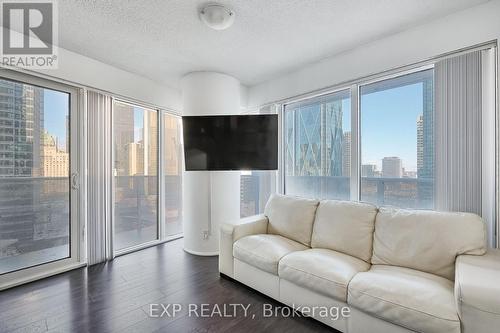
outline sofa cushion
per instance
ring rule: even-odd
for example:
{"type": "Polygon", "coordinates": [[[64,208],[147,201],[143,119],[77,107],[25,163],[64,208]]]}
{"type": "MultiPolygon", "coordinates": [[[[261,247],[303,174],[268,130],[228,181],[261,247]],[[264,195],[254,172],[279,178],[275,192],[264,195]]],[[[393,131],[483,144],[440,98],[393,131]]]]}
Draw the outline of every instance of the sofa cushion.
{"type": "Polygon", "coordinates": [[[262,270],[274,274],[278,275],[278,261],[284,256],[294,251],[298,251],[307,249],[307,247],[297,242],[278,235],[260,234],[243,237],[236,241],[233,246],[233,256],[237,259],[262,270]]]}
{"type": "Polygon", "coordinates": [[[311,247],[316,248],[325,248],[330,249],[354,256],[365,261],[369,262],[372,254],[373,234],[377,207],[371,204],[349,201],[324,200],[319,203],[316,213],[311,242],[311,247]]]}
{"type": "Polygon", "coordinates": [[[316,211],[319,201],[316,200],[273,194],[266,205],[264,213],[269,218],[268,231],[269,234],[277,234],[289,238],[310,247],[312,227],[314,220],[316,211]]]}
{"type": "Polygon", "coordinates": [[[349,255],[326,249],[309,249],[309,250],[294,252],[283,257],[279,263],[278,275],[282,278],[298,285],[345,302],[347,301],[347,287],[351,279],[356,273],[368,270],[371,265],[364,261],[349,255]]]}
{"type": "Polygon", "coordinates": [[[478,215],[467,213],[456,213],[388,208],[380,208],[376,218],[373,248],[372,264],[384,264],[411,268],[438,275],[453,280],[455,259],[459,254],[471,254],[480,255],[486,252],[486,231],[484,223],[478,215]]]}
{"type": "Polygon", "coordinates": [[[454,301],[454,285],[452,281],[435,275],[406,268],[381,265],[373,265],[369,271],[357,274],[350,282],[348,290],[348,304],[371,315],[418,332],[438,333],[449,332],[460,333],[460,323],[454,301]]]}

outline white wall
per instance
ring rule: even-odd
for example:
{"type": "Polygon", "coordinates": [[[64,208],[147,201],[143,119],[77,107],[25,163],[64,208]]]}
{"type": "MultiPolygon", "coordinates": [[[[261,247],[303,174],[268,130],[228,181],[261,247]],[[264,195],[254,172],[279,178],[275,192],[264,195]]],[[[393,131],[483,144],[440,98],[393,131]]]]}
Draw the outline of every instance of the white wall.
{"type": "Polygon", "coordinates": [[[347,81],[403,66],[411,64],[462,48],[481,43],[500,39],[500,0],[493,1],[458,12],[428,23],[359,47],[352,50],[310,65],[281,77],[248,88],[248,107],[253,108],[271,102],[277,101],[347,81]]]}
{"type": "Polygon", "coordinates": [[[37,70],[39,73],[56,78],[69,81],[81,85],[94,88],[154,105],[159,107],[181,111],[182,105],[180,90],[169,87],[155,82],[142,76],[125,71],[98,61],[64,49],[58,48],[58,69],[42,70],[37,70]]]}

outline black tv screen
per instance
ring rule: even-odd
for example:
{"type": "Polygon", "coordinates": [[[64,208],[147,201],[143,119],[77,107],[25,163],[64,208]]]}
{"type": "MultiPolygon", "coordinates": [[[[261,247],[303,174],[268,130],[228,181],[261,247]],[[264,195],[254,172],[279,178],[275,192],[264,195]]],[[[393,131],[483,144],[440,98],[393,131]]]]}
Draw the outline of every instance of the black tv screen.
{"type": "Polygon", "coordinates": [[[184,144],[185,165],[186,171],[225,170],[276,170],[278,166],[278,115],[232,115],[230,116],[182,116],[184,144]]]}

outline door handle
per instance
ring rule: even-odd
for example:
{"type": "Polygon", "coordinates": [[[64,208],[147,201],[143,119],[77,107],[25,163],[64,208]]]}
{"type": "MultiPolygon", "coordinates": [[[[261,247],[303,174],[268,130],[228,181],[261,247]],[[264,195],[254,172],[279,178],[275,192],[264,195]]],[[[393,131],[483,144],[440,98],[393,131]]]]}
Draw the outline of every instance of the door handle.
{"type": "Polygon", "coordinates": [[[74,190],[78,190],[79,188],[79,180],[78,176],[79,176],[78,172],[73,172],[71,178],[71,188],[74,190]]]}

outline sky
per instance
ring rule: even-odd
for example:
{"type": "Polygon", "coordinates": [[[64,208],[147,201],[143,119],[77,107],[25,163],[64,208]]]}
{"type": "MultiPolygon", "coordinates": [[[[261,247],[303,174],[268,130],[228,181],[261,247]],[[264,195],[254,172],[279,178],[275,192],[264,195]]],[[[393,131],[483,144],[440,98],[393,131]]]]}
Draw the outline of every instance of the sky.
{"type": "Polygon", "coordinates": [[[69,94],[66,93],[48,89],[44,89],[44,129],[57,138],[60,148],[64,148],[66,141],[66,117],[69,111],[69,94]]]}
{"type": "Polygon", "coordinates": [[[417,155],[416,151],[417,135],[416,119],[423,111],[422,83],[418,83],[401,87],[386,90],[369,94],[361,95],[361,115],[360,119],[361,125],[361,146],[362,164],[376,164],[380,171],[382,157],[395,156],[401,157],[405,170],[417,171],[417,155]]]}
{"type": "MultiPolygon", "coordinates": [[[[408,171],[417,171],[416,142],[417,138],[416,123],[417,118],[423,111],[422,83],[418,83],[401,87],[361,95],[361,114],[360,118],[361,128],[361,144],[362,164],[375,164],[381,171],[382,157],[397,156],[402,159],[403,167],[408,171]]],[[[351,131],[351,120],[350,113],[351,103],[350,98],[342,99],[343,121],[342,127],[344,132],[351,131]]]]}

